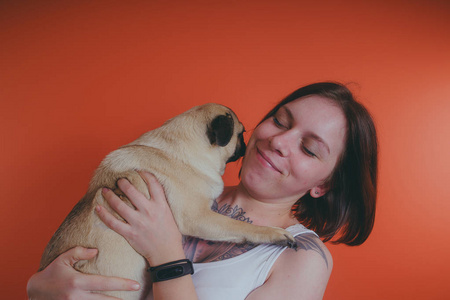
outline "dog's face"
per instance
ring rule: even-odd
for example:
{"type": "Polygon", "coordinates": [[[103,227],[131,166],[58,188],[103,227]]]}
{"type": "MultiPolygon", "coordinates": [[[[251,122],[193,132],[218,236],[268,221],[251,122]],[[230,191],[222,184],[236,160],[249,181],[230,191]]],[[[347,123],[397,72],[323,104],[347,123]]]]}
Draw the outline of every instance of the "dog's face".
{"type": "Polygon", "coordinates": [[[245,130],[243,125],[232,110],[224,106],[217,104],[206,104],[200,107],[200,109],[207,117],[206,135],[211,146],[222,153],[222,158],[226,163],[235,161],[242,157],[245,153],[246,147],[243,136],[245,130]]]}
{"type": "Polygon", "coordinates": [[[198,158],[202,163],[209,162],[219,164],[219,168],[223,173],[226,163],[235,161],[244,155],[246,150],[243,134],[245,130],[243,125],[232,110],[222,105],[213,103],[209,103],[203,105],[197,106],[165,122],[162,126],[143,135],[132,143],[146,145],[159,148],[163,147],[173,155],[182,159],[187,157],[191,164],[198,158]]]}

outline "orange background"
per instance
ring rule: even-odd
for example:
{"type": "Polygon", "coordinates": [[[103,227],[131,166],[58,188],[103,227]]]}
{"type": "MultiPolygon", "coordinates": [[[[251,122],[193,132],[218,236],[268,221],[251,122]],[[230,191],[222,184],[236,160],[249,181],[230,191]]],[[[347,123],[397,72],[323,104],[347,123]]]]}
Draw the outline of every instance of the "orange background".
{"type": "MultiPolygon", "coordinates": [[[[1,216],[0,220],[1,256],[0,288],[3,299],[24,299],[26,281],[37,269],[42,251],[53,233],[73,206],[83,195],[93,171],[106,154],[192,106],[207,102],[218,102],[233,108],[249,130],[274,103],[298,87],[315,81],[336,80],[346,83],[375,116],[380,142],[380,183],[377,216],[373,234],[363,246],[353,248],[328,244],[336,263],[324,299],[449,299],[450,203],[448,194],[450,158],[450,6],[447,1],[316,1],[235,1],[2,1],[0,5],[0,48],[1,216]]],[[[228,184],[236,183],[236,166],[230,166],[224,178],[228,184]]]]}

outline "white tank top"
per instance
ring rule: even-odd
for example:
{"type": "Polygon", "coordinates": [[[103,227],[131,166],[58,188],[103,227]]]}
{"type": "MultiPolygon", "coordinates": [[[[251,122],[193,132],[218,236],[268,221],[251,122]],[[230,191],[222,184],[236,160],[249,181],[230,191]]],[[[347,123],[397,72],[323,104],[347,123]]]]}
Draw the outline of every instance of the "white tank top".
{"type": "MultiPolygon", "coordinates": [[[[262,285],[266,280],[271,269],[276,260],[287,247],[266,244],[262,244],[240,255],[225,260],[206,263],[194,263],[194,271],[193,280],[197,294],[200,300],[243,300],[255,289],[262,285]]],[[[312,233],[317,236],[314,232],[306,228],[302,224],[297,224],[285,229],[295,236],[307,233],[312,233]]]]}

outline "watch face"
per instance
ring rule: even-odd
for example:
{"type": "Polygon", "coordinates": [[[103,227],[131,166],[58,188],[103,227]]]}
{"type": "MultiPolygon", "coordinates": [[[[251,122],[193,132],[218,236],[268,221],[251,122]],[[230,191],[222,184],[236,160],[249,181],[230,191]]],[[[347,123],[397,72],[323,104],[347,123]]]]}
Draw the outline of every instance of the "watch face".
{"type": "Polygon", "coordinates": [[[184,274],[184,270],[183,266],[173,266],[175,267],[170,267],[170,268],[158,271],[156,275],[158,279],[163,280],[177,277],[184,274]]]}
{"type": "Polygon", "coordinates": [[[147,270],[150,272],[152,281],[155,282],[168,280],[184,276],[184,275],[193,274],[194,272],[192,262],[187,259],[171,262],[155,267],[151,267],[147,270]]]}

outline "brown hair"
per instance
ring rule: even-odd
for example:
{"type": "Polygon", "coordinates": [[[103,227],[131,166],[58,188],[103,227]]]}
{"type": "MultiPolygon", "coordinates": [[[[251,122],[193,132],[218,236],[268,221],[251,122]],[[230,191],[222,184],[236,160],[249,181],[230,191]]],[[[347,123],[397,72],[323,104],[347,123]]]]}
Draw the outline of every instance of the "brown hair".
{"type": "Polygon", "coordinates": [[[260,123],[271,117],[284,105],[299,98],[311,95],[317,95],[327,98],[340,107],[344,113],[347,121],[347,130],[345,147],[341,156],[327,182],[329,189],[327,193],[319,198],[314,198],[308,193],[298,200],[292,209],[295,216],[302,224],[316,232],[325,242],[330,240],[339,233],[339,238],[332,243],[342,243],[353,246],[362,244],[368,237],[372,230],[374,224],[377,190],[377,160],[378,146],[375,127],[372,118],[366,108],[355,100],[349,89],[340,83],[330,82],[321,82],[306,86],[296,90],[281,101],[266,115],[260,123]]]}

